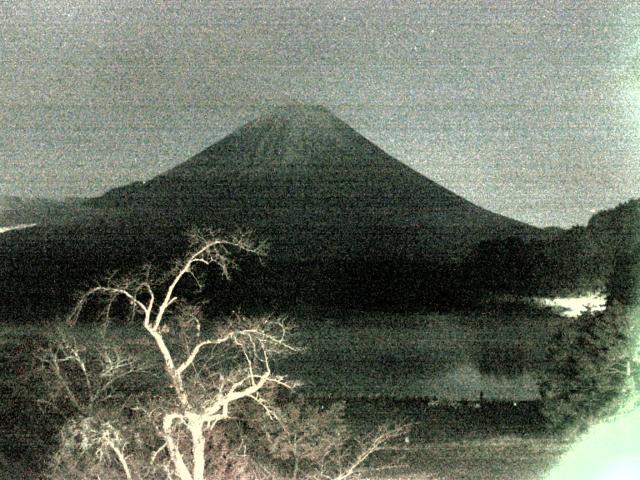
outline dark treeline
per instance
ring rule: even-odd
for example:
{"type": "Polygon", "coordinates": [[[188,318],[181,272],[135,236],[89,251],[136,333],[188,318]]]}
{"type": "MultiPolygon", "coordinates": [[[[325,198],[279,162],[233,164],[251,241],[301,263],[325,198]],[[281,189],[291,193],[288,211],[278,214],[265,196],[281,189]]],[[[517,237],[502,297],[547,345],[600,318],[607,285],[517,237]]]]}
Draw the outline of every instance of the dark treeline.
{"type": "MultiPolygon", "coordinates": [[[[476,302],[489,294],[544,295],[608,288],[630,297],[633,293],[633,282],[611,277],[614,268],[630,277],[637,275],[638,236],[640,221],[640,201],[634,200],[594,216],[587,226],[574,228],[540,239],[525,239],[514,237],[480,243],[464,260],[452,262],[396,255],[360,255],[334,256],[307,262],[282,257],[259,259],[251,257],[238,258],[238,268],[229,282],[222,279],[217,272],[211,274],[202,297],[222,312],[237,308],[290,308],[301,304],[368,309],[429,309],[440,310],[473,307],[476,302]]],[[[3,269],[0,273],[0,303],[5,313],[20,310],[27,306],[32,310],[60,313],[71,308],[76,293],[98,284],[110,271],[125,274],[138,270],[145,264],[152,264],[159,271],[165,270],[169,262],[189,246],[184,233],[189,227],[185,224],[151,222],[148,226],[129,225],[126,216],[97,225],[85,226],[76,223],[75,229],[51,226],[6,233],[0,239],[0,255],[3,269]]]]}
{"type": "MultiPolygon", "coordinates": [[[[211,314],[227,313],[237,309],[250,310],[264,308],[279,310],[309,305],[378,310],[452,309],[473,305],[479,296],[465,282],[458,265],[452,265],[389,259],[384,261],[328,261],[321,263],[262,263],[252,258],[243,258],[238,261],[238,271],[234,272],[230,280],[225,280],[216,272],[208,273],[205,288],[193,301],[206,301],[211,314]]],[[[5,311],[18,311],[24,306],[49,314],[62,313],[70,310],[78,294],[106,278],[102,272],[116,270],[113,264],[101,271],[99,262],[85,268],[73,258],[61,268],[38,265],[15,276],[4,275],[0,295],[5,311]]]]}
{"type": "Polygon", "coordinates": [[[631,200],[613,209],[601,212],[593,216],[587,226],[577,226],[547,238],[526,240],[514,237],[481,243],[465,263],[465,274],[474,290],[529,295],[547,295],[613,288],[619,289],[632,288],[632,283],[625,279],[622,284],[611,284],[613,271],[637,268],[638,246],[640,235],[640,200],[631,200]]]}
{"type": "Polygon", "coordinates": [[[477,301],[477,292],[473,292],[466,283],[459,265],[402,259],[363,259],[357,260],[328,259],[322,262],[296,263],[268,263],[259,266],[248,258],[240,271],[228,284],[215,279],[208,279],[211,286],[208,298],[215,299],[212,303],[218,305],[234,305],[288,307],[307,304],[377,310],[394,309],[408,310],[418,308],[446,309],[472,305],[477,301]]]}
{"type": "Polygon", "coordinates": [[[637,356],[639,326],[636,308],[640,299],[640,241],[637,204],[627,203],[618,208],[618,216],[602,216],[597,219],[602,224],[615,225],[618,235],[610,237],[611,272],[606,282],[607,308],[604,312],[585,312],[573,321],[558,329],[551,337],[545,361],[547,366],[542,373],[539,383],[543,402],[541,411],[549,423],[556,429],[584,430],[595,421],[599,421],[616,413],[624,405],[637,405],[640,381],[640,365],[637,356]]]}

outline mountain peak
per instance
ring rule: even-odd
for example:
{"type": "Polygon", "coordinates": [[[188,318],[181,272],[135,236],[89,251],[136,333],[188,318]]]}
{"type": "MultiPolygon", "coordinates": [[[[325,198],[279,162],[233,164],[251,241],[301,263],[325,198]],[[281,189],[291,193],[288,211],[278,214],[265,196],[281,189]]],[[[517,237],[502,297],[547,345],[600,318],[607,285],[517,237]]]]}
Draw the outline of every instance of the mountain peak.
{"type": "Polygon", "coordinates": [[[308,117],[312,116],[319,117],[335,117],[333,113],[326,107],[320,104],[291,103],[291,104],[273,106],[265,110],[261,117],[280,117],[285,118],[308,117]]]}
{"type": "Polygon", "coordinates": [[[243,132],[257,128],[272,128],[281,129],[285,128],[291,133],[303,134],[305,136],[322,134],[322,132],[331,132],[335,135],[350,129],[348,125],[343,122],[326,107],[321,105],[307,104],[291,104],[276,106],[267,109],[254,120],[237,130],[243,132]]]}
{"type": "Polygon", "coordinates": [[[185,162],[143,184],[133,184],[116,189],[93,201],[93,205],[132,209],[145,212],[171,211],[166,216],[182,218],[184,222],[201,225],[212,225],[227,230],[233,227],[251,228],[261,237],[274,241],[273,256],[307,259],[325,255],[384,255],[398,251],[405,256],[454,256],[463,254],[472,245],[485,239],[531,232],[533,228],[481,209],[401,163],[369,141],[323,106],[294,104],[273,108],[185,162]]]}

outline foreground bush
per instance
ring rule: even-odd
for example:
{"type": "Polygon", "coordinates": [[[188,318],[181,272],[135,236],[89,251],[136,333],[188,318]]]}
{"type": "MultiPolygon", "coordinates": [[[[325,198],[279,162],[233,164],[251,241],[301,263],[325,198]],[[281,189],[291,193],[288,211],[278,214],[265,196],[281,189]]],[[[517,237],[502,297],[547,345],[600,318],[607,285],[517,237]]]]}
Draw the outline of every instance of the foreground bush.
{"type": "Polygon", "coordinates": [[[609,305],[605,312],[586,312],[557,331],[548,348],[546,365],[540,376],[540,387],[542,398],[542,413],[554,429],[577,433],[584,431],[592,424],[612,416],[636,394],[639,370],[637,354],[634,350],[635,341],[632,311],[619,305],[609,305]]]}

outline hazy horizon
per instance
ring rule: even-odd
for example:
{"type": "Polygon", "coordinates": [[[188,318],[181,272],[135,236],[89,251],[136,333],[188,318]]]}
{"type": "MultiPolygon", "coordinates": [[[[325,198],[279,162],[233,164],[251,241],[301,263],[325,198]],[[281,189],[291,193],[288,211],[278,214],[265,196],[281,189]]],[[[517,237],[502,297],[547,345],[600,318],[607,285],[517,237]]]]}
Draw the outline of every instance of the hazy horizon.
{"type": "Polygon", "coordinates": [[[555,2],[553,6],[513,0],[496,6],[493,2],[394,2],[278,2],[268,6],[246,0],[210,3],[182,2],[180,6],[132,7],[128,1],[97,5],[86,0],[73,3],[54,0],[38,7],[17,3],[0,5],[4,67],[0,75],[0,103],[3,107],[0,131],[0,195],[55,198],[99,195],[111,188],[139,180],[147,180],[183,162],[272,105],[297,101],[324,105],[367,138],[406,165],[483,208],[537,226],[567,227],[586,223],[592,214],[640,195],[640,79],[637,66],[639,60],[640,6],[623,2],[555,2]]]}

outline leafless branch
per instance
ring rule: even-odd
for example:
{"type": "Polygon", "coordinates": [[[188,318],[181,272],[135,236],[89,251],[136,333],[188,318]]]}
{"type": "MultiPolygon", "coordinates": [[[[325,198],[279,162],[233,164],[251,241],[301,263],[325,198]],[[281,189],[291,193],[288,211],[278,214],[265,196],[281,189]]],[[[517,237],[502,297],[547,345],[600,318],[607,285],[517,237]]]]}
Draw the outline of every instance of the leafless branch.
{"type": "MultiPolygon", "coordinates": [[[[204,480],[206,439],[204,432],[230,417],[230,406],[243,399],[253,400],[271,418],[277,418],[277,412],[259,392],[270,384],[292,389],[294,383],[272,372],[271,355],[297,351],[286,340],[288,329],[283,318],[266,316],[254,320],[237,314],[226,327],[213,336],[202,336],[201,308],[181,301],[180,287],[185,278],[192,278],[201,289],[200,271],[214,265],[228,279],[235,265],[234,256],[241,252],[263,256],[266,246],[255,242],[245,233],[226,239],[210,231],[192,231],[191,235],[192,249],[164,279],[152,281],[149,266],[139,275],[117,280],[114,275],[106,284],[89,289],[80,299],[68,319],[68,325],[75,326],[84,307],[92,296],[106,298],[106,326],[114,301],[125,299],[131,306],[132,318],[141,318],[144,329],[153,340],[163,362],[165,377],[174,394],[173,402],[169,401],[153,416],[158,419],[157,431],[164,443],[150,455],[153,464],[161,452],[166,452],[168,465],[164,470],[168,477],[184,480],[204,480]],[[198,381],[198,371],[211,355],[216,353],[240,360],[241,364],[236,370],[221,369],[219,382],[212,381],[211,374],[198,381]],[[176,346],[181,344],[184,351],[178,352],[176,346]]],[[[101,351],[97,359],[99,367],[97,372],[88,368],[77,345],[66,345],[63,350],[48,352],[48,360],[70,402],[80,411],[84,401],[65,379],[62,364],[73,363],[81,371],[86,383],[87,401],[90,405],[111,398],[112,390],[118,380],[132,373],[136,369],[128,358],[115,351],[101,351]]],[[[118,461],[128,480],[132,476],[125,452],[126,443],[117,431],[103,423],[100,428],[95,427],[94,443],[99,442],[118,461]],[[97,440],[98,431],[102,432],[97,440]]]]}
{"type": "Polygon", "coordinates": [[[358,468],[374,453],[383,449],[385,444],[387,444],[394,439],[405,435],[408,431],[409,427],[405,425],[392,428],[382,428],[367,442],[363,442],[363,447],[352,462],[336,476],[332,477],[332,480],[345,480],[353,476],[358,468]]]}

